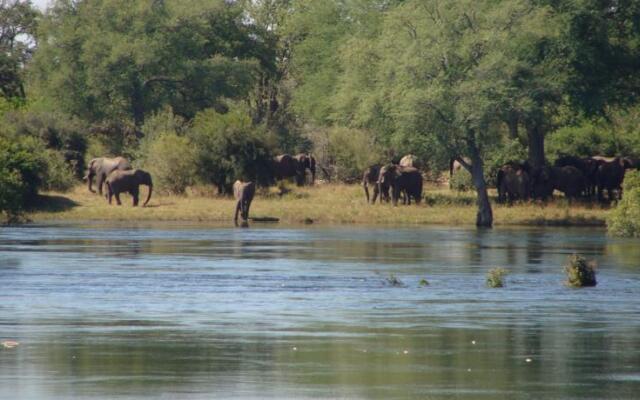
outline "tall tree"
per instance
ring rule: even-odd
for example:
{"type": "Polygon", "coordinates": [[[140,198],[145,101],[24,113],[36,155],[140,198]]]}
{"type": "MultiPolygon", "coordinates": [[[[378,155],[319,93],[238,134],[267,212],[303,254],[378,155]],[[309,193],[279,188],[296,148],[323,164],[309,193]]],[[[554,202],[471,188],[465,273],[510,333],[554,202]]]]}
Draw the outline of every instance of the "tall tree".
{"type": "Polygon", "coordinates": [[[6,99],[19,98],[25,98],[24,80],[24,68],[31,56],[35,45],[34,36],[37,20],[39,13],[32,5],[30,1],[16,0],[0,0],[0,95],[6,99]]]}
{"type": "Polygon", "coordinates": [[[458,159],[471,173],[478,198],[477,226],[492,226],[493,218],[484,177],[484,156],[501,137],[504,109],[519,107],[531,115],[539,107],[536,96],[545,97],[540,91],[540,85],[555,93],[555,77],[546,75],[551,67],[527,55],[527,50],[557,35],[556,22],[548,7],[532,7],[529,1],[517,0],[497,2],[489,0],[470,0],[444,4],[436,1],[414,1],[405,2],[389,11],[384,18],[384,27],[375,45],[367,50],[370,54],[362,63],[376,63],[367,68],[367,81],[358,88],[345,81],[338,89],[339,98],[349,92],[350,106],[337,110],[345,123],[376,127],[376,121],[386,121],[395,137],[423,137],[422,144],[430,146],[431,153],[442,153],[458,159]]]}
{"type": "Polygon", "coordinates": [[[34,75],[37,87],[56,100],[63,109],[92,121],[115,120],[132,121],[137,127],[142,124],[146,115],[167,105],[171,106],[177,114],[190,118],[202,109],[221,106],[222,99],[244,97],[252,86],[255,71],[260,65],[255,52],[263,48],[244,22],[244,11],[234,2],[223,1],[205,2],[195,0],[179,1],[112,0],[80,1],[58,0],[46,15],[39,34],[41,46],[34,60],[34,75]]]}

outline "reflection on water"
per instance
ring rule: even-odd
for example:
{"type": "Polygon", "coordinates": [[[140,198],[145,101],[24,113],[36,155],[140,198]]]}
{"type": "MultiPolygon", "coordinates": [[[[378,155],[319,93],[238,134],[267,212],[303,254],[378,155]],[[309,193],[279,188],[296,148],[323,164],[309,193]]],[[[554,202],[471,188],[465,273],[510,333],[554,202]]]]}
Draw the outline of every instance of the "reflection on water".
{"type": "Polygon", "coordinates": [[[15,349],[0,349],[0,398],[158,398],[335,398],[568,399],[601,398],[635,399],[640,389],[640,257],[638,241],[607,239],[602,231],[558,229],[499,229],[488,231],[440,228],[407,229],[377,228],[248,229],[123,226],[49,226],[0,229],[0,340],[11,339],[21,342],[15,349]],[[561,266],[573,251],[599,260],[599,287],[579,290],[564,288],[561,266]],[[507,288],[497,290],[484,287],[484,273],[496,265],[508,268],[507,288]],[[385,280],[391,273],[404,282],[405,287],[390,287],[385,280]],[[429,287],[419,287],[421,278],[429,279],[429,287]]]}

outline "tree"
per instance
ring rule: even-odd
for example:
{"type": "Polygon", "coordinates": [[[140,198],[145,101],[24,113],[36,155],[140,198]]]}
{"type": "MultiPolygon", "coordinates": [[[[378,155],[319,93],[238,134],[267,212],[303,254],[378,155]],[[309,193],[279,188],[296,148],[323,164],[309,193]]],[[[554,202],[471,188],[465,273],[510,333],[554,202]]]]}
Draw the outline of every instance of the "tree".
{"type": "Polygon", "coordinates": [[[35,31],[37,18],[39,14],[33,7],[30,1],[12,0],[0,0],[0,96],[6,99],[25,99],[24,78],[24,67],[30,58],[35,46],[33,35],[35,31]]]}
{"type": "Polygon", "coordinates": [[[211,107],[224,109],[223,98],[243,98],[252,87],[254,74],[259,65],[256,53],[264,48],[243,22],[243,10],[234,2],[219,0],[212,2],[197,1],[167,2],[136,0],[102,0],[78,2],[59,0],[45,17],[39,34],[40,48],[35,57],[33,67],[36,86],[44,95],[53,98],[64,110],[92,121],[117,120],[131,121],[138,127],[143,124],[145,116],[168,105],[178,114],[192,119],[198,111],[211,107]]]}
{"type": "MultiPolygon", "coordinates": [[[[414,1],[405,2],[387,12],[375,46],[361,46],[372,55],[360,63],[368,62],[364,85],[355,86],[352,79],[341,80],[336,97],[350,99],[337,112],[343,123],[357,126],[382,127],[396,137],[419,137],[431,153],[441,153],[457,159],[471,174],[478,197],[478,212],[476,222],[477,226],[492,226],[493,219],[484,173],[484,158],[502,136],[504,110],[516,106],[531,113],[539,107],[535,97],[546,98],[536,89],[544,77],[554,83],[554,76],[547,75],[551,67],[535,58],[526,56],[527,49],[557,35],[555,21],[548,7],[534,7],[527,1],[461,1],[444,5],[434,1],[414,1]]],[[[548,91],[555,92],[555,86],[550,84],[548,91]]]]}

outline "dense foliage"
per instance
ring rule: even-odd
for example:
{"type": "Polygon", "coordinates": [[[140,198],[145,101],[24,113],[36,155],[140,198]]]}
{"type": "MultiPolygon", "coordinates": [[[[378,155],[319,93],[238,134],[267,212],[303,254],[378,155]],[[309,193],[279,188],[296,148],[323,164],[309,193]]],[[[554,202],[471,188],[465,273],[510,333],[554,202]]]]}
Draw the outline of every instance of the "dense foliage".
{"type": "Polygon", "coordinates": [[[47,166],[44,149],[36,139],[32,138],[6,137],[0,135],[0,213],[4,213],[9,219],[13,219],[31,203],[35,200],[38,190],[43,182],[43,177],[47,171],[47,166]]]}
{"type": "Polygon", "coordinates": [[[619,205],[611,213],[607,221],[608,231],[612,236],[629,237],[640,237],[640,171],[634,171],[632,172],[627,172],[623,186],[624,192],[624,196],[619,205]]]}

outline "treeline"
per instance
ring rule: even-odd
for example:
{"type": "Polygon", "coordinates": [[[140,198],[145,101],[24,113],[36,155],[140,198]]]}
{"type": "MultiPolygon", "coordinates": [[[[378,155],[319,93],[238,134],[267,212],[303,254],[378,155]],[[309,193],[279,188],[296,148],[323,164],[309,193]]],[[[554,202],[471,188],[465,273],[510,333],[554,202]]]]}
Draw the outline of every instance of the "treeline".
{"type": "Polygon", "coordinates": [[[197,181],[228,187],[235,177],[258,178],[261,163],[275,154],[312,151],[327,175],[344,180],[354,180],[372,162],[386,162],[402,154],[415,153],[433,171],[443,171],[454,158],[470,171],[479,200],[478,225],[492,225],[492,213],[487,194],[488,178],[504,161],[526,159],[537,167],[561,154],[640,157],[640,107],[636,106],[640,82],[640,3],[629,0],[548,1],[544,0],[467,0],[452,2],[413,0],[180,0],[131,0],[55,1],[44,14],[34,9],[28,1],[2,0],[0,4],[0,109],[3,158],[12,158],[14,145],[39,147],[28,154],[44,154],[32,171],[2,160],[0,176],[39,176],[33,185],[66,188],[80,175],[87,159],[99,155],[125,155],[154,174],[158,188],[177,193],[197,181]]]}

